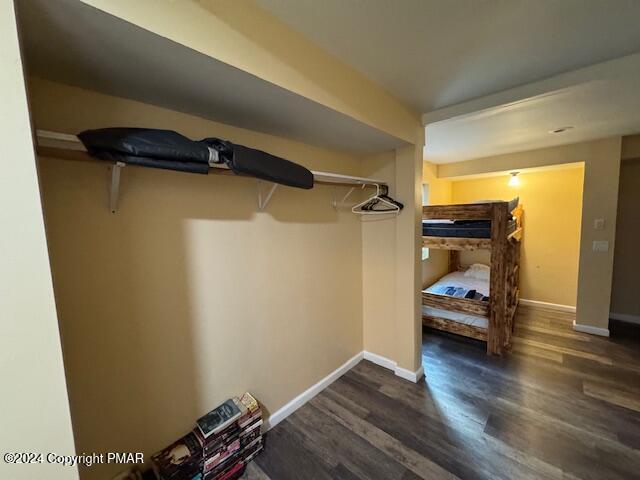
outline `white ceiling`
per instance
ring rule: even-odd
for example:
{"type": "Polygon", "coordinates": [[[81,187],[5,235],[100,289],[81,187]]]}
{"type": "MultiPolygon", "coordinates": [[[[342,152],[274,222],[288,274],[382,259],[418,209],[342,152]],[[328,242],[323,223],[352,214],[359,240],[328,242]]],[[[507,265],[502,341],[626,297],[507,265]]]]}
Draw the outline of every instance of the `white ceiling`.
{"type": "Polygon", "coordinates": [[[28,73],[56,81],[196,115],[240,127],[285,137],[311,144],[359,154],[383,151],[406,145],[403,141],[303,97],[98,10],[76,0],[18,0],[18,9],[22,42],[28,73]]]}
{"type": "Polygon", "coordinates": [[[585,68],[465,103],[439,110],[423,116],[426,127],[425,159],[434,163],[448,163],[501,154],[511,153],[574,143],[619,135],[628,135],[640,132],[640,53],[630,56],[585,68]],[[562,133],[549,133],[555,129],[568,126],[572,128],[562,133]]]}
{"type": "Polygon", "coordinates": [[[382,86],[421,113],[448,106],[583,67],[640,51],[640,0],[296,0],[257,0],[258,4],[382,86]]]}

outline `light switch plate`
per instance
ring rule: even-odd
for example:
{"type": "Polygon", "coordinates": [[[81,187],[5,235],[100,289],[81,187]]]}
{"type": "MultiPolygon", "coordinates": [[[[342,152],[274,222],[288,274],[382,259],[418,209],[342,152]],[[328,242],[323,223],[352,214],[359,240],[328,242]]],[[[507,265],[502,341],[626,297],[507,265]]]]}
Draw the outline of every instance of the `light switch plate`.
{"type": "Polygon", "coordinates": [[[605,219],[595,219],[594,222],[594,229],[597,230],[604,230],[605,226],[605,219]]]}
{"type": "Polygon", "coordinates": [[[603,241],[593,241],[593,251],[598,252],[607,252],[609,249],[609,242],[605,240],[601,240],[603,241]]]}

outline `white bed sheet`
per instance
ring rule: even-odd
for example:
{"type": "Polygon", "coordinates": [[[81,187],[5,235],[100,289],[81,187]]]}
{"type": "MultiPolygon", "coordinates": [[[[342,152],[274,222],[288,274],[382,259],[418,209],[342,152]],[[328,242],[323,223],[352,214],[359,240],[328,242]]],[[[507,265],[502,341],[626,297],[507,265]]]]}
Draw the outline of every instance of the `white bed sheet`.
{"type": "MultiPolygon", "coordinates": [[[[469,289],[474,289],[484,296],[489,296],[489,282],[487,281],[464,276],[464,272],[452,272],[442,277],[435,283],[423,291],[429,293],[435,293],[435,289],[440,286],[448,286],[461,287],[469,289]]],[[[434,308],[422,305],[422,310],[423,314],[443,318],[465,324],[487,329],[489,320],[485,317],[447,310],[434,308]]]]}

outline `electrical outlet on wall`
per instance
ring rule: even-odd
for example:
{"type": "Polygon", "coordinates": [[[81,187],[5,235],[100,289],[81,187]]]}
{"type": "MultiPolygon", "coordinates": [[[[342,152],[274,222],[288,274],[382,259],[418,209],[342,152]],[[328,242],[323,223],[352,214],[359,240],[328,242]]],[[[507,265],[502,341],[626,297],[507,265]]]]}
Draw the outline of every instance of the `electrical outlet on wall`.
{"type": "Polygon", "coordinates": [[[602,240],[598,241],[593,241],[593,251],[596,252],[607,252],[609,249],[609,242],[605,240],[602,240]]]}
{"type": "Polygon", "coordinates": [[[594,222],[594,229],[597,230],[604,230],[605,226],[605,219],[599,218],[601,219],[595,219],[594,222]]]}

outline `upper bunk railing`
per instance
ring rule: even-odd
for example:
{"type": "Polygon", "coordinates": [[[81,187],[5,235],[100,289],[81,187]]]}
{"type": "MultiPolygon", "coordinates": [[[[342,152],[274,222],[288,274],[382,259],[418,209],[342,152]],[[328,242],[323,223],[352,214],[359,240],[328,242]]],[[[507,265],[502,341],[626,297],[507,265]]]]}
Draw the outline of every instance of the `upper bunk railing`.
{"type": "Polygon", "coordinates": [[[490,220],[492,214],[491,203],[480,203],[476,204],[464,204],[442,205],[435,205],[423,206],[423,219],[454,220],[490,220]]]}
{"type": "MultiPolygon", "coordinates": [[[[424,206],[422,218],[426,220],[488,220],[507,224],[509,215],[515,216],[516,225],[514,231],[506,235],[506,240],[514,242],[521,241],[523,229],[522,225],[523,207],[519,204],[511,213],[505,207],[509,202],[488,202],[484,203],[424,206]]],[[[497,239],[490,238],[451,237],[433,236],[423,236],[423,247],[436,249],[457,250],[491,250],[497,239]]]]}

